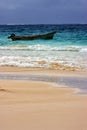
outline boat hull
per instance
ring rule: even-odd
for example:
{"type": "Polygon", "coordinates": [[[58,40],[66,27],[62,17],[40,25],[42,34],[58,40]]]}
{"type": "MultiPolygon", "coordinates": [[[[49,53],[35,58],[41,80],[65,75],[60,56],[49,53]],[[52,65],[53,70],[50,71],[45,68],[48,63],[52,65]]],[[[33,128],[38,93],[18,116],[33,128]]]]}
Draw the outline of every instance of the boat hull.
{"type": "Polygon", "coordinates": [[[18,40],[33,40],[42,39],[46,40],[53,39],[53,37],[56,32],[54,32],[56,31],[44,34],[31,36],[17,36],[14,34],[13,34],[9,37],[7,38],[11,38],[13,41],[18,40]]]}

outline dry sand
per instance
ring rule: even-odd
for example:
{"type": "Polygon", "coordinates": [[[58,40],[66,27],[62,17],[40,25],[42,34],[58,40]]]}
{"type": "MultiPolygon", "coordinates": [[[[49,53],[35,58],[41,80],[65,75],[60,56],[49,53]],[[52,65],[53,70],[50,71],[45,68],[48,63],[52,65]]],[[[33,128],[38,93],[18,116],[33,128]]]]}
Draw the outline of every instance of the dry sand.
{"type": "MultiPolygon", "coordinates": [[[[80,95],[73,93],[77,90],[76,89],[68,88],[57,88],[61,86],[58,86],[54,84],[41,82],[23,81],[0,80],[0,130],[87,130],[87,96],[85,95],[80,95]]],[[[17,70],[18,68],[17,69],[13,69],[8,67],[2,70],[0,66],[0,71],[4,73],[6,72],[13,73],[20,72],[24,73],[25,71],[21,69],[17,70]]],[[[77,76],[78,72],[71,72],[67,74],[71,74],[70,73],[77,76]]],[[[32,73],[32,72],[35,73],[39,71],[29,71],[26,72],[32,73]]],[[[86,75],[86,73],[80,72],[78,73],[85,75],[86,75]]],[[[42,70],[38,72],[42,73],[42,70]]],[[[46,74],[46,69],[45,72],[46,74]]]]}

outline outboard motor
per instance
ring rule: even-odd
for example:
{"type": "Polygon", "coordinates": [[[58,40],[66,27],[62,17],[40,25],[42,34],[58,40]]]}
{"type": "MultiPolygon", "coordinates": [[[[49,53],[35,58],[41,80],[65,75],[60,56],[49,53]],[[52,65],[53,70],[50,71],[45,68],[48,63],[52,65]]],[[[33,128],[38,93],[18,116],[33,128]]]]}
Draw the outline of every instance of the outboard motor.
{"type": "Polygon", "coordinates": [[[15,36],[15,34],[11,34],[8,38],[11,38],[15,36]]]}

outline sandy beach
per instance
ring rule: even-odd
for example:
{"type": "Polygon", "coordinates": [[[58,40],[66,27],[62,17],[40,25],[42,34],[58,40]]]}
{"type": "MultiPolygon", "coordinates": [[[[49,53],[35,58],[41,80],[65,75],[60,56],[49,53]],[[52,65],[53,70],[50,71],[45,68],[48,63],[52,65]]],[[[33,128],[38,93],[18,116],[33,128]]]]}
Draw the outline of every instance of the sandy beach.
{"type": "MultiPolygon", "coordinates": [[[[0,80],[0,130],[87,130],[87,95],[81,94],[83,95],[77,94],[76,93],[77,89],[73,88],[69,88],[52,83],[34,81],[14,80],[0,80]]],[[[33,74],[38,74],[45,75],[43,74],[55,75],[82,76],[87,77],[87,73],[83,71],[84,72],[78,71],[65,71],[49,70],[25,68],[11,67],[0,67],[0,73],[6,74],[7,73],[12,74],[10,73],[24,74],[28,74],[26,73],[33,74]]]]}

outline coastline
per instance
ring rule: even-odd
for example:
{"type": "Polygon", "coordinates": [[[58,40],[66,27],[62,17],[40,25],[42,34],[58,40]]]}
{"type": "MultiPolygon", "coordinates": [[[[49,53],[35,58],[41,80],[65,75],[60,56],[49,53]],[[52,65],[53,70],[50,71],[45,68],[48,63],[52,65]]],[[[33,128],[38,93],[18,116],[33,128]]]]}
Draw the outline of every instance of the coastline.
{"type": "Polygon", "coordinates": [[[22,67],[8,66],[0,66],[0,73],[27,73],[32,74],[32,73],[36,74],[34,73],[41,74],[45,74],[60,75],[67,75],[72,76],[70,75],[81,76],[86,76],[87,78],[87,70],[70,70],[64,69],[66,70],[54,69],[41,68],[37,68],[33,67],[35,68],[31,67],[22,67]]]}
{"type": "MultiPolygon", "coordinates": [[[[64,88],[64,86],[63,85],[61,89],[59,84],[58,86],[58,83],[56,88],[56,84],[38,81],[34,81],[14,80],[0,80],[0,117],[3,117],[1,118],[0,119],[0,129],[3,130],[20,130],[18,129],[25,130],[29,130],[27,129],[34,130],[54,130],[52,129],[59,130],[87,130],[87,122],[86,124],[87,116],[87,95],[83,95],[73,94],[78,90],[74,88],[64,88]]],[[[49,75],[70,76],[80,76],[87,77],[87,72],[85,71],[69,71],[65,70],[65,71],[45,69],[33,68],[12,67],[0,67],[0,73],[7,74],[31,74],[38,75],[36,74],[45,75],[49,75]]]]}

